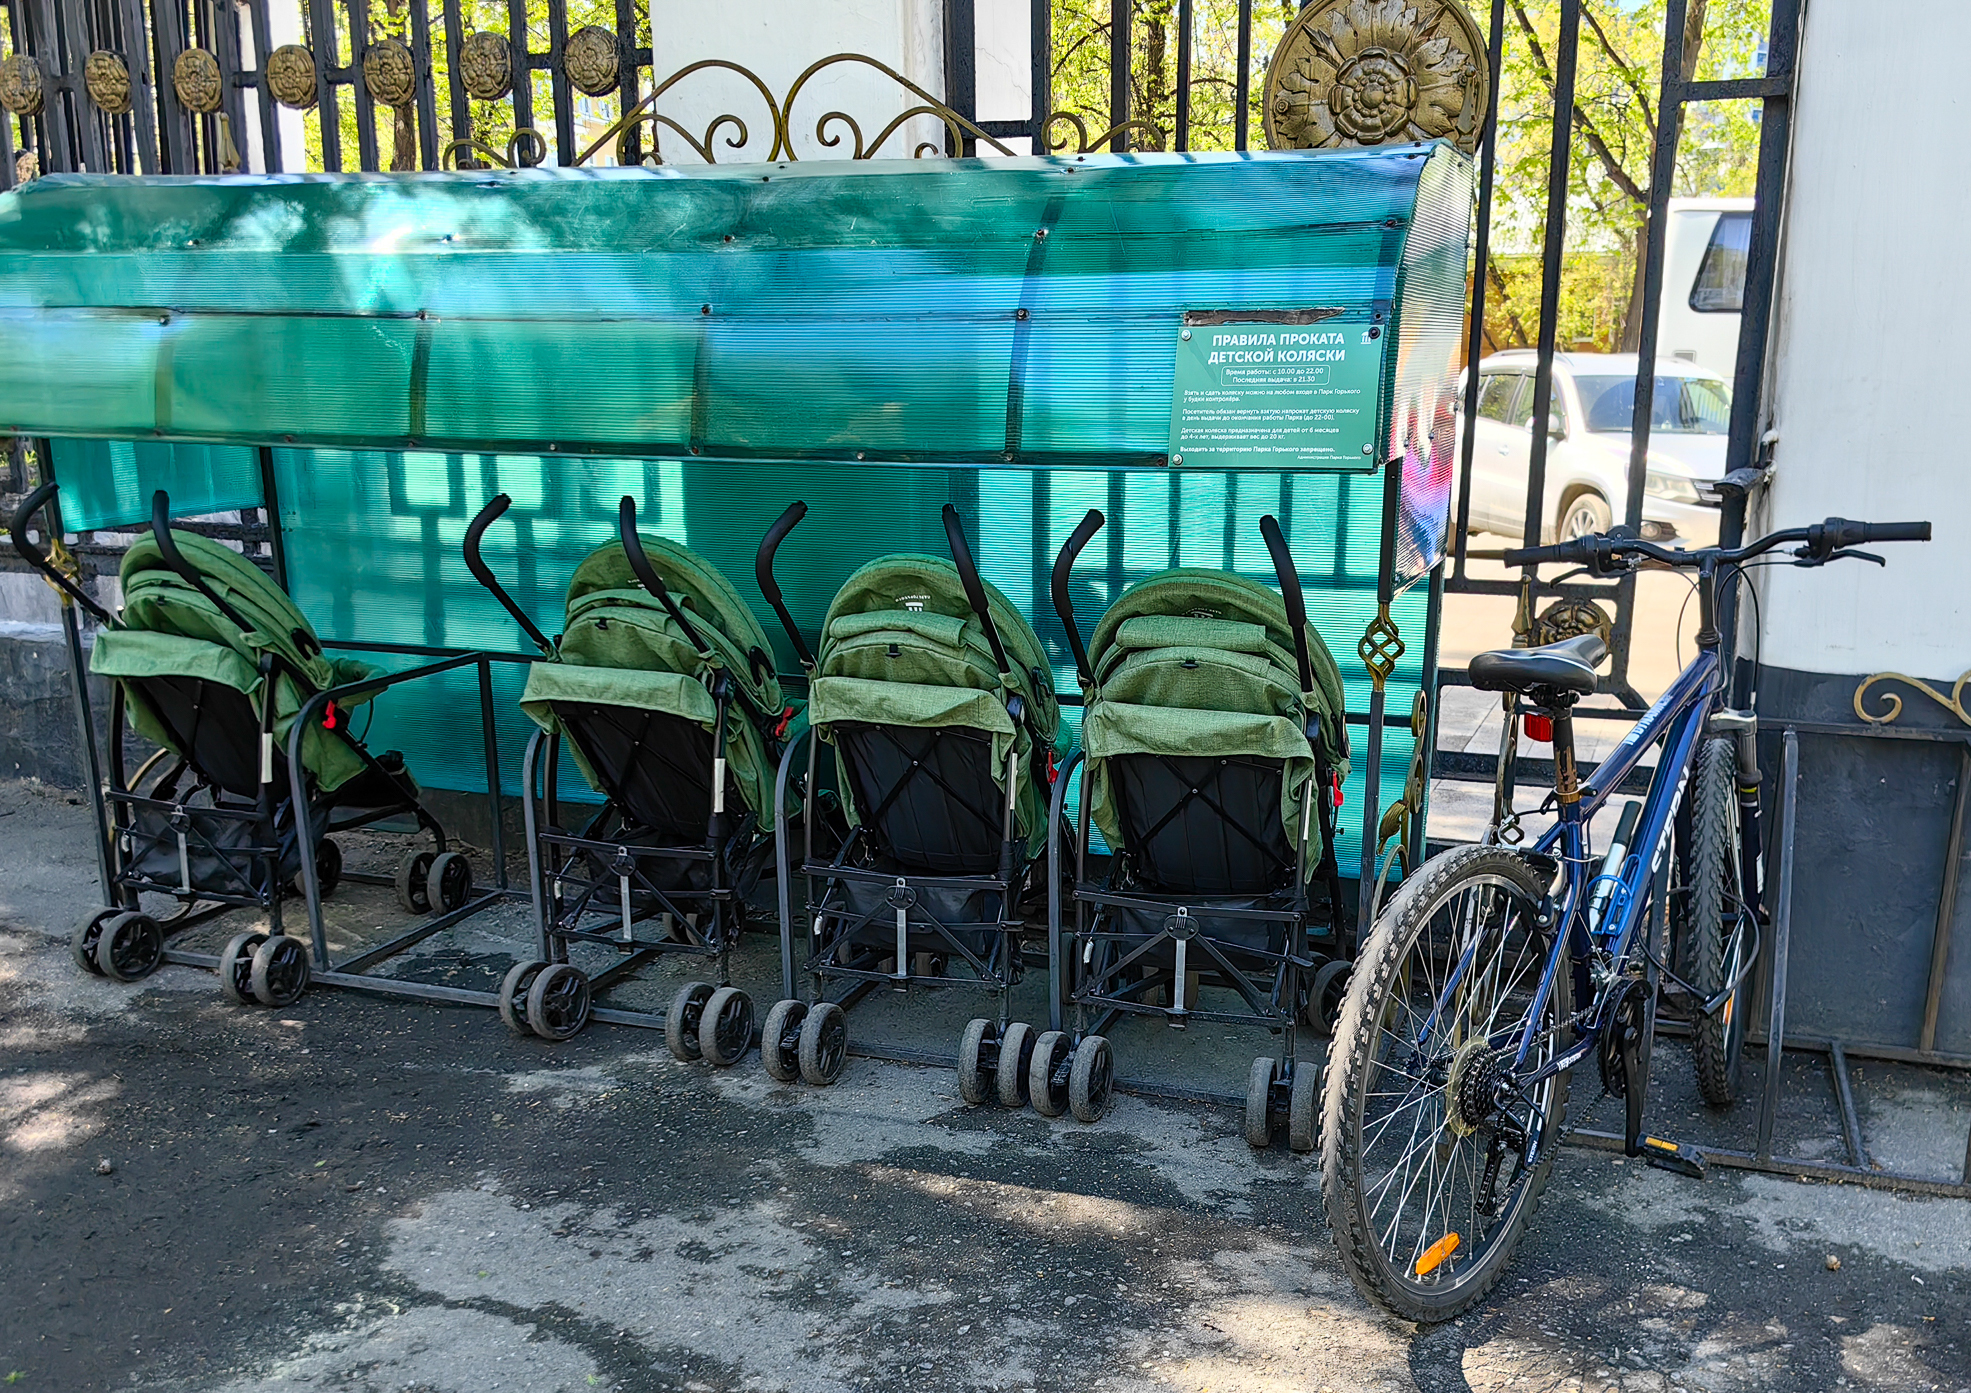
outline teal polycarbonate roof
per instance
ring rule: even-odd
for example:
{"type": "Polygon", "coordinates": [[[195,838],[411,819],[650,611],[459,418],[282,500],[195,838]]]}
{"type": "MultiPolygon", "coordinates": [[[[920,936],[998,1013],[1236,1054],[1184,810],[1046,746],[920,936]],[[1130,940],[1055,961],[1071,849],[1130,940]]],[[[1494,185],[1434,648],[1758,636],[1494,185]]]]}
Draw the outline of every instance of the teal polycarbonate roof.
{"type": "MultiPolygon", "coordinates": [[[[1325,312],[1341,327],[1386,322],[1410,298],[1462,302],[1470,172],[1455,151],[1433,145],[1345,151],[1231,155],[1149,155],[398,175],[193,178],[46,177],[0,197],[0,432],[123,439],[782,460],[1099,468],[1164,466],[1170,452],[1175,333],[1186,311],[1325,312]]],[[[1378,410],[1392,449],[1346,467],[1372,469],[1403,449],[1387,392],[1378,410]]],[[[1399,371],[1392,334],[1383,379],[1399,371]]]]}

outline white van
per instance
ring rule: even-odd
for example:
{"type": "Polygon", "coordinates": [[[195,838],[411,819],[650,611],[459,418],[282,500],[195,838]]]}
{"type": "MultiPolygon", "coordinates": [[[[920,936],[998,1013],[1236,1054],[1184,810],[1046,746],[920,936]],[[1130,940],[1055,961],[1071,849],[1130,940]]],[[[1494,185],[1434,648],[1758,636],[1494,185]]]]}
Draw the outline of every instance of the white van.
{"type": "Polygon", "coordinates": [[[1688,362],[1732,380],[1734,376],[1754,200],[1748,198],[1722,199],[1673,198],[1668,205],[1663,288],[1658,325],[1658,358],[1688,362]]]}

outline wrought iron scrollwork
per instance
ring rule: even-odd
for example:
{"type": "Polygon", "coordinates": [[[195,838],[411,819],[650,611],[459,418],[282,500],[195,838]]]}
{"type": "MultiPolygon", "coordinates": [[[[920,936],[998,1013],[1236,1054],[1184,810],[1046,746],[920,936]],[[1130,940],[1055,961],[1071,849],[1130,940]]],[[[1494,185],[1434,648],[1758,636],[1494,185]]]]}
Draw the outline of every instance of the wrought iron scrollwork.
{"type": "Polygon", "coordinates": [[[1096,152],[1120,134],[1133,130],[1139,130],[1154,138],[1162,134],[1152,123],[1141,119],[1127,120],[1091,136],[1083,117],[1078,113],[1063,108],[1049,114],[1043,124],[1046,153],[1086,154],[1096,152]],[[1056,125],[1066,125],[1072,129],[1075,139],[1075,149],[1069,150],[1066,136],[1056,140],[1054,133],[1056,125]]]}
{"type": "Polygon", "coordinates": [[[1905,707],[1902,698],[1892,691],[1883,691],[1878,694],[1886,708],[1879,714],[1871,714],[1864,706],[1864,695],[1878,683],[1897,681],[1914,688],[1946,709],[1962,723],[1971,726],[1971,710],[1965,704],[1965,690],[1971,683],[1971,669],[1956,679],[1948,696],[1923,680],[1902,673],[1887,671],[1869,676],[1857,686],[1852,703],[1855,713],[1863,722],[1873,725],[1884,725],[1896,722],[1905,707]]]}
{"type": "Polygon", "coordinates": [[[440,168],[461,169],[458,160],[460,153],[479,154],[501,168],[525,167],[537,164],[545,158],[548,148],[546,138],[538,131],[529,126],[517,130],[508,138],[504,152],[479,139],[473,138],[452,141],[445,146],[440,155],[440,168]],[[531,158],[523,158],[521,152],[522,145],[530,145],[531,158]]]}

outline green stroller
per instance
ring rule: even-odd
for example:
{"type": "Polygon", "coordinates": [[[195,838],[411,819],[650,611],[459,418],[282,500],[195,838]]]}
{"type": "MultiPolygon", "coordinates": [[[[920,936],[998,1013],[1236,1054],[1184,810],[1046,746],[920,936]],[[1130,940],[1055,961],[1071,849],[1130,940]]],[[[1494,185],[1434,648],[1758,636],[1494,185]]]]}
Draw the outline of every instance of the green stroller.
{"type": "Polygon", "coordinates": [[[1199,1021],[1255,1024],[1283,1037],[1280,1052],[1255,1058],[1247,1080],[1246,1137],[1256,1148],[1269,1144],[1275,1120],[1284,1114],[1293,1150],[1313,1147],[1319,1071],[1297,1059],[1296,1019],[1319,1020],[1321,1000],[1338,1001],[1347,973],[1333,817],[1349,765],[1340,670],[1307,619],[1297,573],[1275,519],[1260,523],[1283,594],[1229,572],[1170,570],[1140,581],[1110,607],[1083,649],[1068,589],[1074,559],[1104,522],[1092,509],[1057,556],[1051,589],[1086,693],[1082,761],[1080,834],[1058,876],[1072,876],[1071,915],[1055,912],[1049,930],[1057,999],[1074,1007],[1074,1029],[1050,1031],[1035,1048],[1029,1094],[1038,1110],[1058,1114],[1074,1097],[1073,1052],[1078,1042],[1104,1033],[1126,1014],[1154,1016],[1179,1029],[1199,1021]],[[1112,854],[1099,872],[1090,850],[1090,828],[1099,829],[1112,854]]]}
{"type": "Polygon", "coordinates": [[[845,581],[824,618],[818,655],[810,652],[772,575],[774,551],[807,511],[797,502],[771,527],[756,557],[756,577],[812,680],[801,862],[808,894],[799,924],[793,913],[790,810],[780,807],[783,997],[761,1031],[763,1059],[773,1077],[826,1085],[839,1074],[848,1039],[845,1011],[880,987],[977,990],[993,999],[993,1016],[973,1019],[961,1035],[959,1075],[963,1098],[981,1103],[1002,1060],[1022,1057],[1031,1029],[1009,1021],[1011,991],[1022,975],[1021,937],[1028,902],[1041,887],[1050,787],[1060,745],[1060,714],[1050,666],[1037,635],[1005,596],[980,579],[955,508],[942,510],[952,559],[897,554],[868,563],[845,581]],[[819,748],[829,746],[846,833],[834,847],[821,841],[819,748]],[[808,997],[795,997],[797,940],[804,942],[808,997]]]}
{"type": "Polygon", "coordinates": [[[243,555],[191,531],[171,528],[169,498],[162,490],[154,494],[151,531],[128,547],[121,564],[122,612],[112,617],[32,542],[28,524],[55,494],[52,482],[28,497],[14,519],[11,537],[18,552],[99,622],[90,668],[113,682],[108,767],[109,875],[114,903],[85,915],[71,937],[73,956],[84,970],[125,982],[143,977],[162,963],[166,937],[233,906],[266,910],[272,932],[247,931],[234,936],[218,957],[219,980],[230,999],[285,1006],[301,996],[312,976],[307,944],[281,929],[281,900],[302,891],[302,856],[311,855],[319,894],[328,896],[342,877],[342,853],[328,834],[408,815],[434,840],[433,850],[406,852],[394,876],[398,897],[407,912],[450,915],[471,901],[472,869],[425,807],[399,753],[372,756],[350,729],[351,719],[376,693],[347,690],[301,732],[299,778],[288,766],[295,721],[310,699],[376,675],[366,663],[328,656],[308,621],[279,586],[243,555]],[[133,774],[125,774],[125,720],[157,748],[133,774]],[[139,907],[143,892],[173,896],[182,909],[162,924],[139,907]],[[306,798],[316,844],[304,853],[297,832],[295,798],[306,798]]]}
{"type": "Polygon", "coordinates": [[[589,1020],[595,995],[663,954],[706,958],[714,980],[689,982],[676,993],[665,1016],[666,1041],[676,1058],[731,1065],[751,1046],[755,1020],[751,999],[729,981],[729,958],[745,923],[746,903],[770,852],[766,831],[779,743],[788,721],[765,635],[751,611],[717,569],[680,544],[638,533],[634,499],[620,500],[619,538],[596,549],[576,569],[568,586],[563,634],[550,641],[504,590],[481,556],[483,533],[511,504],[504,493],[491,500],[469,526],[464,548],[467,565],[545,655],[531,666],[520,706],[540,728],[529,743],[523,767],[524,811],[538,931],[537,957],[516,963],[499,989],[501,1015],[514,1031],[559,1040],[575,1035],[589,1020]],[[557,765],[563,744],[602,804],[581,806],[577,825],[565,826],[557,765]],[[571,944],[608,947],[619,961],[593,977],[570,961],[571,944]]]}

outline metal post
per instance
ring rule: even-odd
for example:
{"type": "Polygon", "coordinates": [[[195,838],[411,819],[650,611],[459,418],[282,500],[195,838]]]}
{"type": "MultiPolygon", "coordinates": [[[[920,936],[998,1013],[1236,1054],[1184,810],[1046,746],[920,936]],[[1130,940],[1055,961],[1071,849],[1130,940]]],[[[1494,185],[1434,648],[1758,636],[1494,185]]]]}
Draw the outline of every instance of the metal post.
{"type": "MultiPolygon", "coordinates": [[[[945,70],[944,103],[967,121],[977,121],[975,0],[944,0],[945,70]]],[[[946,141],[948,153],[971,156],[977,153],[976,138],[967,133],[956,137],[947,128],[946,141]]]]}
{"type": "Polygon", "coordinates": [[[1194,0],[1177,0],[1177,40],[1174,150],[1182,154],[1190,150],[1189,133],[1191,110],[1190,90],[1193,54],[1194,0]]]}
{"type": "Polygon", "coordinates": [[[1769,1013],[1764,1082],[1758,1127],[1757,1157],[1761,1162],[1770,1160],[1780,1085],[1785,1035],[1785,1016],[1794,864],[1799,753],[1797,732],[1789,727],[1784,733],[1782,774],[1779,791],[1779,830],[1777,888],[1772,904],[1772,950],[1769,973],[1769,1013]]]}
{"type": "Polygon", "coordinates": [[[1493,0],[1487,57],[1490,82],[1484,132],[1480,149],[1475,256],[1468,339],[1463,414],[1460,427],[1457,510],[1453,542],[1455,579],[1462,580],[1466,574],[1472,461],[1474,455],[1479,393],[1478,366],[1482,358],[1496,158],[1496,136],[1505,16],[1505,0],[1493,0]]]}
{"type": "Polygon", "coordinates": [[[482,655],[477,664],[479,693],[484,743],[489,805],[492,818],[491,840],[497,888],[505,892],[509,884],[504,848],[503,805],[495,709],[492,690],[490,660],[482,655]]]}
{"type": "Polygon", "coordinates": [[[1129,133],[1123,128],[1130,119],[1131,105],[1131,0],[1110,0],[1110,124],[1115,132],[1110,141],[1110,149],[1115,152],[1126,152],[1129,148],[1129,133]]]}
{"type": "Polygon", "coordinates": [[[1555,60],[1554,107],[1545,230],[1539,328],[1532,413],[1527,426],[1530,436],[1528,491],[1523,536],[1525,546],[1538,545],[1542,537],[1545,518],[1545,477],[1549,443],[1548,424],[1553,402],[1552,367],[1557,344],[1557,316],[1568,197],[1572,123],[1582,0],[1560,0],[1560,30],[1555,60]]]}
{"type": "Polygon", "coordinates": [[[1632,414],[1632,437],[1623,520],[1631,527],[1640,529],[1646,478],[1646,462],[1653,411],[1654,383],[1669,203],[1672,191],[1688,73],[1683,68],[1688,0],[1669,0],[1666,14],[1662,65],[1663,79],[1657,118],[1656,141],[1652,159],[1649,211],[1644,251],[1644,278],[1638,346],[1638,362],[1632,414]]]}
{"type": "Polygon", "coordinates": [[[1031,132],[1032,154],[1039,155],[1048,154],[1047,119],[1051,112],[1051,0],[1031,0],[1030,21],[1030,78],[1032,98],[1031,132]]]}
{"type": "MultiPolygon", "coordinates": [[[[1237,42],[1234,105],[1234,150],[1245,151],[1249,148],[1250,96],[1250,78],[1252,62],[1252,18],[1253,0],[1239,0],[1237,19],[1237,42]]],[[[1116,4],[1125,0],[1115,0],[1116,4]]]]}
{"type": "Polygon", "coordinates": [[[1967,743],[1960,756],[1952,820],[1946,845],[1942,884],[1933,941],[1919,1049],[1927,1053],[1934,1050],[1942,994],[1949,960],[1960,876],[1964,855],[1967,802],[1971,800],[1971,743],[1967,743]]]}
{"type": "Polygon", "coordinates": [[[273,451],[270,446],[258,447],[258,456],[265,517],[275,582],[285,591],[289,590],[289,579],[284,548],[283,530],[280,515],[273,451]]]}
{"type": "Polygon", "coordinates": [[[317,106],[324,169],[333,172],[341,171],[339,108],[335,80],[332,74],[337,65],[336,22],[331,0],[307,0],[309,34],[316,64],[317,106]]]}

